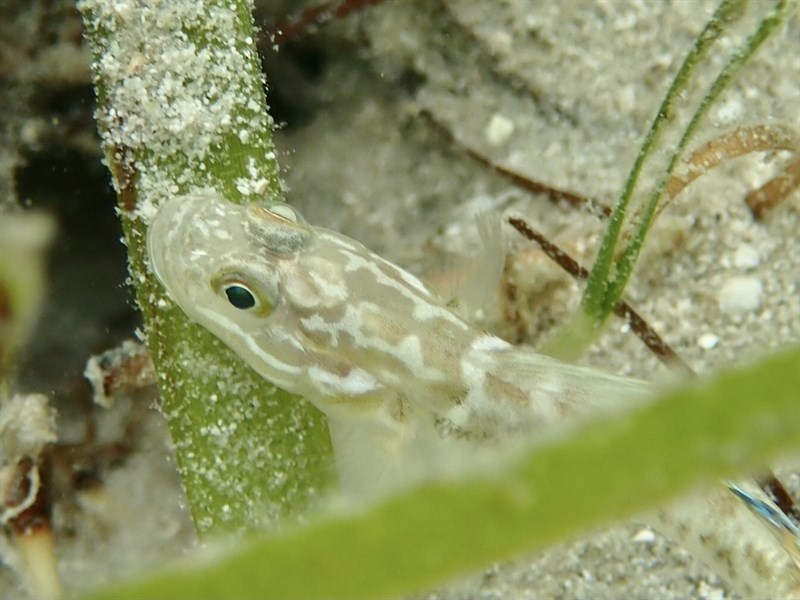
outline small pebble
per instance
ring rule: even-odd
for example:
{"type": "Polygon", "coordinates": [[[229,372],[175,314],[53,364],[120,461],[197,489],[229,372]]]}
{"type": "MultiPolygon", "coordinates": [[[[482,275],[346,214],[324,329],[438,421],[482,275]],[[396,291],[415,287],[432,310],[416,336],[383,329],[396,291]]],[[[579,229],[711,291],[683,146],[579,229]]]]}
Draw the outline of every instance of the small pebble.
{"type": "Polygon", "coordinates": [[[494,47],[495,50],[503,53],[507,53],[511,52],[513,44],[513,38],[506,30],[495,30],[490,33],[488,37],[494,47]]]}
{"type": "Polygon", "coordinates": [[[758,266],[760,263],[760,256],[758,251],[752,246],[748,244],[742,244],[737,249],[734,255],[733,263],[736,267],[743,268],[752,268],[758,266]]]}
{"type": "Polygon", "coordinates": [[[709,350],[717,346],[719,342],[719,338],[715,335],[711,333],[705,333],[700,336],[697,341],[698,346],[705,350],[709,350]]]}
{"type": "Polygon", "coordinates": [[[513,121],[497,112],[491,118],[485,130],[485,134],[487,141],[491,144],[496,146],[501,144],[508,140],[513,132],[515,127],[513,121]]]}
{"type": "Polygon", "coordinates": [[[754,277],[741,276],[731,278],[722,286],[717,295],[718,302],[722,312],[731,315],[741,315],[748,312],[752,312],[758,309],[760,305],[760,299],[763,289],[762,281],[754,277]]]}
{"type": "Polygon", "coordinates": [[[701,581],[698,587],[698,596],[703,600],[723,600],[727,597],[725,591],[721,588],[709,584],[705,581],[701,581]]]}
{"type": "Polygon", "coordinates": [[[633,541],[639,543],[651,543],[655,541],[656,537],[654,532],[648,528],[643,528],[634,535],[633,541]]]}

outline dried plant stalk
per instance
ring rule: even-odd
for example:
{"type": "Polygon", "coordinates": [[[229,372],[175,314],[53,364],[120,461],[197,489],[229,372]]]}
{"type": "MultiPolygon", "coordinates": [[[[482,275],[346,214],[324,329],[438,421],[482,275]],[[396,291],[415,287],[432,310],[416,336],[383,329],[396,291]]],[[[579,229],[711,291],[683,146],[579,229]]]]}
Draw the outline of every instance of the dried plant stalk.
{"type": "MultiPolygon", "coordinates": [[[[800,132],[786,124],[773,124],[738,128],[734,131],[716,137],[697,148],[684,162],[684,168],[678,173],[672,175],[664,189],[664,199],[659,207],[658,213],[662,212],[672,199],[698,178],[725,161],[755,152],[788,151],[796,155],[800,154],[800,132]]],[[[760,218],[766,211],[779,203],[794,189],[800,185],[800,158],[795,158],[784,168],[783,172],[746,196],[746,201],[756,218],[760,218]]]]}

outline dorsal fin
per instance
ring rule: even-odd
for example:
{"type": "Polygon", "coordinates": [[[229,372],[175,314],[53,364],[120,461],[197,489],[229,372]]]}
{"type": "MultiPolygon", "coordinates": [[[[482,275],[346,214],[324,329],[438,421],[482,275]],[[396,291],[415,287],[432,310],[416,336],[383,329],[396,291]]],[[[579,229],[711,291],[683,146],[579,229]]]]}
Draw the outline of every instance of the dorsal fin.
{"type": "Polygon", "coordinates": [[[500,213],[496,211],[482,211],[475,216],[479,236],[480,244],[474,253],[468,256],[457,256],[447,259],[444,267],[427,277],[425,281],[451,309],[467,318],[485,305],[495,291],[503,271],[506,253],[506,246],[500,213]]]}

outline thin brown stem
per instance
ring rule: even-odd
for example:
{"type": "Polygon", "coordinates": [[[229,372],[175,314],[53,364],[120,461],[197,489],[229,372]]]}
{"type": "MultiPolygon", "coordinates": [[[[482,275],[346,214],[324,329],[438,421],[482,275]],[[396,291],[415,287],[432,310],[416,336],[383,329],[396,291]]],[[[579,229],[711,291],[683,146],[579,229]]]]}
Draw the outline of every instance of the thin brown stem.
{"type": "Polygon", "coordinates": [[[784,201],[789,194],[800,187],[800,157],[787,164],[781,173],[757,189],[752,191],[746,195],[745,200],[755,219],[760,220],[772,209],[784,201]]]}
{"type": "MultiPolygon", "coordinates": [[[[725,161],[751,153],[783,150],[791,152],[797,155],[800,151],[800,136],[795,128],[782,124],[771,124],[737,128],[733,131],[716,137],[697,148],[683,162],[685,166],[681,172],[672,176],[665,185],[664,192],[665,201],[660,205],[659,215],[673,199],[698,178],[725,161]]],[[[796,158],[787,165],[782,173],[759,188],[747,194],[745,199],[756,219],[762,218],[767,211],[776,206],[793,190],[800,186],[800,159],[796,158]]]]}
{"type": "Polygon", "coordinates": [[[260,49],[272,45],[279,45],[295,39],[309,32],[314,27],[319,26],[334,20],[344,18],[368,7],[380,4],[387,0],[337,0],[313,5],[283,19],[271,26],[264,29],[259,37],[258,44],[260,49]]]}
{"type": "Polygon", "coordinates": [[[544,195],[551,202],[555,204],[565,203],[573,206],[586,208],[591,212],[608,218],[612,210],[607,206],[595,200],[567,190],[562,190],[538,181],[529,178],[517,172],[497,164],[484,154],[470,147],[456,137],[453,132],[427,109],[423,109],[419,114],[446,142],[457,147],[475,161],[519,187],[533,194],[544,195]]]}
{"type": "MultiPolygon", "coordinates": [[[[668,366],[682,370],[690,374],[694,374],[692,370],[680,357],[642,317],[626,302],[622,301],[613,309],[616,315],[627,320],[632,330],[656,357],[668,366]]],[[[512,217],[508,221],[515,229],[528,239],[537,243],[545,254],[565,271],[577,280],[586,280],[590,273],[567,253],[540,233],[529,226],[523,219],[512,217]]]]}

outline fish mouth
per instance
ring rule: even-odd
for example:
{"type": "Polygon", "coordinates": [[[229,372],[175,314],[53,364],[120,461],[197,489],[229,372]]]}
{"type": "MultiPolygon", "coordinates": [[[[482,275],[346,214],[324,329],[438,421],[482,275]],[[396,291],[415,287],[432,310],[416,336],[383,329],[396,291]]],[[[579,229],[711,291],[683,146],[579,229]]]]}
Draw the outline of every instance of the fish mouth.
{"type": "Polygon", "coordinates": [[[234,256],[241,256],[247,253],[249,243],[244,228],[245,207],[230,202],[217,195],[187,195],[170,198],[158,210],[147,232],[147,253],[152,271],[172,299],[191,317],[197,319],[199,307],[208,303],[218,293],[213,284],[213,279],[221,267],[234,256]]]}
{"type": "Polygon", "coordinates": [[[190,196],[179,196],[170,199],[163,203],[151,222],[147,232],[146,247],[151,269],[161,284],[172,294],[176,281],[181,277],[176,263],[186,251],[188,239],[186,239],[187,223],[196,212],[197,199],[190,196]]]}

